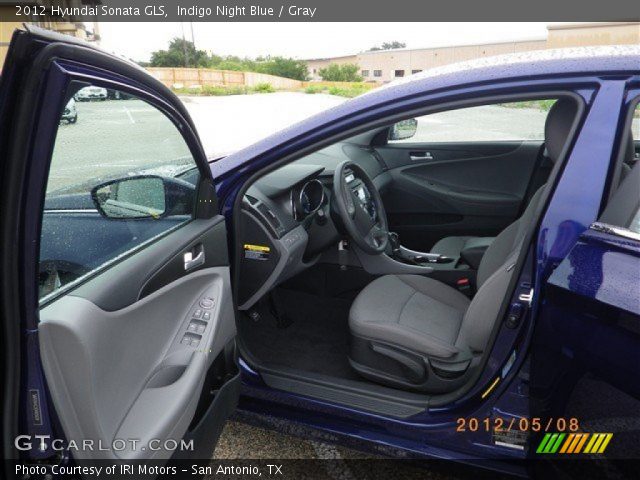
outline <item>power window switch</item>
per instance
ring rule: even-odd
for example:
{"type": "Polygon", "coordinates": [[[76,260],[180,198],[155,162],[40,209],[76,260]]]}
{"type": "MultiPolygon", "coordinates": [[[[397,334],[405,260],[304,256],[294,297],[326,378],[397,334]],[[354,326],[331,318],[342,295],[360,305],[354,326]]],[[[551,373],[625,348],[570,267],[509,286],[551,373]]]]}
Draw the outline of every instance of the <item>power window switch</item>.
{"type": "Polygon", "coordinates": [[[184,345],[190,345],[191,343],[191,339],[189,336],[185,335],[181,340],[180,343],[184,345]]]}
{"type": "Polygon", "coordinates": [[[193,347],[197,347],[199,345],[200,341],[200,339],[195,337],[191,340],[190,345],[193,347]]]}
{"type": "Polygon", "coordinates": [[[193,318],[199,319],[202,318],[203,313],[202,309],[199,309],[199,308],[195,310],[193,314],[193,318]]]}

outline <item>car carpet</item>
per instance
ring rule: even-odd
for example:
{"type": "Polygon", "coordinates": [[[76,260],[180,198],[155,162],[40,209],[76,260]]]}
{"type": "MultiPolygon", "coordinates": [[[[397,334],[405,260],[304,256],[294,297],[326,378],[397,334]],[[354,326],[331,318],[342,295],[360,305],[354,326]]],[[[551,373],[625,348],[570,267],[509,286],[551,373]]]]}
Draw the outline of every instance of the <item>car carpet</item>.
{"type": "Polygon", "coordinates": [[[348,325],[348,315],[351,301],[342,298],[320,296],[293,290],[278,288],[276,293],[281,315],[287,318],[287,322],[280,322],[280,326],[267,302],[262,302],[257,310],[260,316],[257,321],[243,314],[239,327],[241,336],[250,353],[262,363],[272,366],[283,366],[309,372],[347,379],[361,379],[350,367],[347,359],[349,334],[348,325]],[[282,323],[289,324],[282,329],[282,323]]]}

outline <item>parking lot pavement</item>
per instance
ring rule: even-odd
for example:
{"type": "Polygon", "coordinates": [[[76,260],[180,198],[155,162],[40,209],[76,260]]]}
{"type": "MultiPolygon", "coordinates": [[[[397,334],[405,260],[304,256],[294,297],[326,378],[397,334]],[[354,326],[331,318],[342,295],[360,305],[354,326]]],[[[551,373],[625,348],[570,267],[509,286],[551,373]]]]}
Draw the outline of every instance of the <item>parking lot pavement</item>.
{"type": "Polygon", "coordinates": [[[323,94],[309,94],[290,92],[276,92],[278,93],[228,96],[184,96],[180,97],[195,122],[206,152],[210,155],[226,154],[253,143],[269,135],[319,112],[340,104],[346,100],[344,98],[323,94]]]}
{"type": "MultiPolygon", "coordinates": [[[[233,421],[229,421],[220,438],[213,456],[213,465],[217,461],[246,459],[257,460],[270,460],[273,464],[283,463],[285,478],[344,480],[405,480],[414,479],[437,480],[459,480],[470,478],[468,474],[448,472],[441,464],[436,468],[431,468],[427,465],[418,466],[410,463],[384,462],[385,457],[293,436],[233,421]],[[312,463],[298,463],[290,461],[299,459],[308,460],[325,460],[312,463]]],[[[475,474],[474,479],[480,478],[475,474]]]]}
{"type": "MultiPolygon", "coordinates": [[[[53,158],[54,166],[49,180],[48,191],[72,185],[81,180],[116,174],[134,172],[142,166],[163,161],[173,161],[172,154],[177,158],[188,153],[171,122],[151,106],[139,99],[86,102],[76,102],[78,117],[74,125],[61,121],[57,135],[53,158]]],[[[208,155],[215,156],[231,152],[248,145],[267,135],[320,111],[341,103],[345,99],[326,95],[311,95],[287,92],[258,95],[243,95],[223,97],[181,97],[195,122],[208,155]]]]}

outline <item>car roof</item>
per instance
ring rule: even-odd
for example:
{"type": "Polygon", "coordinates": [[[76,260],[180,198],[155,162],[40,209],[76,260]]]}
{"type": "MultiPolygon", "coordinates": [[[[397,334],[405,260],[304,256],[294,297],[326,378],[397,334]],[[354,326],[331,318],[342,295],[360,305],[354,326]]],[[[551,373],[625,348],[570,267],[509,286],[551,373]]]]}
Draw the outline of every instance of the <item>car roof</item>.
{"type": "Polygon", "coordinates": [[[303,135],[314,129],[373,106],[402,98],[407,98],[443,88],[449,88],[486,82],[517,80],[550,77],[571,74],[627,74],[640,72],[640,45],[625,45],[621,46],[584,47],[535,51],[489,57],[433,68],[395,81],[359,96],[293,125],[212,164],[214,178],[272,149],[278,144],[303,135]]]}

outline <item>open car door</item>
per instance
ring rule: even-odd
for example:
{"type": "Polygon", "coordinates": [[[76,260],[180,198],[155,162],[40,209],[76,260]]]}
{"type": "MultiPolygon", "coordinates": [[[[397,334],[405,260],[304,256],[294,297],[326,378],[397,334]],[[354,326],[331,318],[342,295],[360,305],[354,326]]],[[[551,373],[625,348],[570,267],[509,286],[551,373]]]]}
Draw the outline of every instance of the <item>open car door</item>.
{"type": "Polygon", "coordinates": [[[32,28],[15,32],[0,83],[0,192],[1,318],[6,360],[3,390],[8,393],[3,410],[4,457],[47,464],[68,456],[76,460],[167,460],[171,458],[209,459],[223,424],[238,402],[239,382],[235,359],[235,321],[231,293],[225,220],[218,212],[211,172],[193,124],[181,102],[169,90],[138,67],[68,37],[32,28]],[[35,435],[66,441],[40,443],[35,435]],[[15,437],[25,440],[16,447],[15,437]]]}

